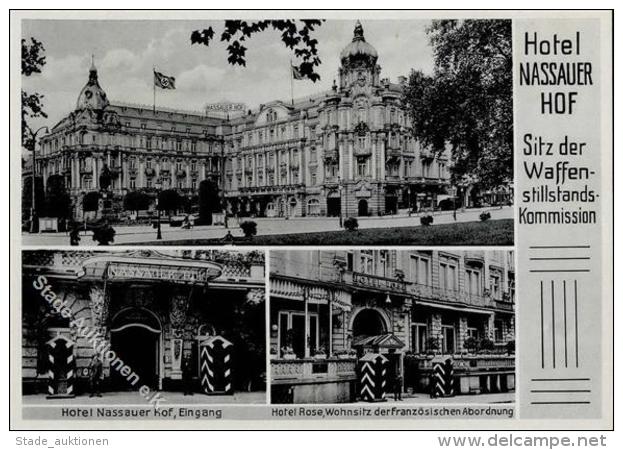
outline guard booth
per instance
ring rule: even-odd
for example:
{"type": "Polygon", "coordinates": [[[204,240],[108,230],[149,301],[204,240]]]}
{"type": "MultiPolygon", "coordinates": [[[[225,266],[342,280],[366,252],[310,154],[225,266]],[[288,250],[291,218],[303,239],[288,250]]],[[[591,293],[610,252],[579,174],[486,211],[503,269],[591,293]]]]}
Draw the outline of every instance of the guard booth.
{"type": "Polygon", "coordinates": [[[73,398],[75,395],[74,390],[75,376],[76,378],[75,369],[74,342],[60,335],[46,342],[46,346],[48,357],[48,393],[47,398],[73,398]]]}
{"type": "Polygon", "coordinates": [[[232,395],[234,392],[233,388],[231,364],[232,360],[233,346],[231,342],[220,336],[209,336],[199,342],[199,356],[201,388],[204,393],[208,395],[217,395],[221,394],[232,395]]]}
{"type": "Polygon", "coordinates": [[[359,392],[360,398],[365,401],[372,402],[376,402],[385,401],[385,394],[388,387],[388,381],[387,377],[388,373],[387,368],[388,359],[380,353],[366,353],[359,359],[358,370],[359,392]]]}
{"type": "Polygon", "coordinates": [[[432,366],[430,387],[431,391],[430,398],[445,397],[450,397],[455,395],[453,362],[451,357],[445,356],[436,356],[432,361],[432,366]]]}

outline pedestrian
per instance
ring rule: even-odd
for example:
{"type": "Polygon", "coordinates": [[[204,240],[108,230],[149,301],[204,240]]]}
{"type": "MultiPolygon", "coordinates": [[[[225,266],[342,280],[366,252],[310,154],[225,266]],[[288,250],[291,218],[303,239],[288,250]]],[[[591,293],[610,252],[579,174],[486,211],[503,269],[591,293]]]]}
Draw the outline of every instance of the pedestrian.
{"type": "Polygon", "coordinates": [[[223,242],[225,242],[227,244],[232,244],[234,241],[234,237],[231,232],[232,231],[228,230],[226,235],[223,238],[223,242]]]}
{"type": "Polygon", "coordinates": [[[78,246],[81,239],[79,233],[79,228],[78,224],[74,223],[71,230],[69,235],[70,239],[70,246],[78,246]]]}
{"type": "Polygon", "coordinates": [[[95,353],[92,358],[90,363],[88,367],[89,375],[90,397],[96,396],[98,397],[102,397],[101,390],[101,382],[103,371],[103,366],[102,362],[97,353],[95,353]]]}
{"type": "Polygon", "coordinates": [[[397,371],[395,376],[394,379],[394,401],[402,401],[402,387],[403,379],[401,375],[400,371],[397,371]]]}
{"type": "Polygon", "coordinates": [[[184,388],[184,396],[189,395],[193,396],[193,371],[191,359],[190,354],[186,353],[183,359],[182,366],[182,377],[184,388]]]}

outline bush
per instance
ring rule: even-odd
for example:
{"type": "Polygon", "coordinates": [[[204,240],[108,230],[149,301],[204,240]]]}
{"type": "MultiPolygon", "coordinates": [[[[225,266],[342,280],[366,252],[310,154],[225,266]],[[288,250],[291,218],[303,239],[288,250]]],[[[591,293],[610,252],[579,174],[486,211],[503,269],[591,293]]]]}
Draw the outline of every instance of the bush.
{"type": "Polygon", "coordinates": [[[482,339],[480,343],[480,350],[486,352],[491,351],[494,349],[494,345],[493,341],[487,338],[483,339],[482,339]]]}
{"type": "Polygon", "coordinates": [[[245,236],[245,237],[250,238],[256,235],[257,233],[257,223],[253,221],[245,221],[240,224],[241,228],[245,236]]]}
{"type": "Polygon", "coordinates": [[[484,222],[490,219],[491,217],[491,216],[490,212],[484,212],[479,215],[481,221],[484,222]]]}
{"type": "Polygon", "coordinates": [[[473,337],[468,337],[464,342],[464,346],[467,351],[471,353],[475,352],[479,345],[479,343],[477,339],[473,337]]]}
{"type": "Polygon", "coordinates": [[[358,221],[357,219],[353,217],[348,217],[344,222],[344,228],[349,231],[354,231],[358,229],[358,221]]]}
{"type": "Polygon", "coordinates": [[[426,226],[428,226],[432,224],[434,220],[432,215],[426,215],[420,217],[420,221],[421,225],[426,226]]]}
{"type": "Polygon", "coordinates": [[[441,201],[440,201],[438,205],[438,208],[443,211],[449,211],[454,209],[454,201],[451,199],[445,199],[441,201]]]}

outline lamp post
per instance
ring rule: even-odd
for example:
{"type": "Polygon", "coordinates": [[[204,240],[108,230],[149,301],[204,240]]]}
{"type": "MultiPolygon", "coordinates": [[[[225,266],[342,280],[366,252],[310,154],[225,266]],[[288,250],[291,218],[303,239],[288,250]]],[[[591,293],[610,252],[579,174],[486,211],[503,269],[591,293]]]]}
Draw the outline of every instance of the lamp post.
{"type": "Polygon", "coordinates": [[[394,334],[393,333],[393,318],[392,302],[391,298],[389,294],[387,294],[385,301],[386,306],[389,307],[390,330],[390,333],[394,334]]]}
{"type": "Polygon", "coordinates": [[[44,130],[49,134],[49,130],[47,126],[42,126],[33,133],[31,133],[32,143],[32,178],[31,193],[32,195],[31,200],[30,223],[30,233],[34,233],[38,232],[38,226],[36,212],[36,140],[38,133],[44,130]]]}
{"type": "Polygon", "coordinates": [[[343,187],[342,185],[340,176],[338,174],[338,189],[340,196],[340,202],[339,221],[339,227],[343,229],[343,219],[342,204],[341,206],[342,201],[342,197],[343,187]]]}
{"type": "Polygon", "coordinates": [[[162,240],[161,225],[161,212],[159,202],[159,197],[161,190],[162,184],[159,182],[156,183],[157,193],[156,201],[157,217],[157,234],[156,239],[158,240],[162,240]]]}

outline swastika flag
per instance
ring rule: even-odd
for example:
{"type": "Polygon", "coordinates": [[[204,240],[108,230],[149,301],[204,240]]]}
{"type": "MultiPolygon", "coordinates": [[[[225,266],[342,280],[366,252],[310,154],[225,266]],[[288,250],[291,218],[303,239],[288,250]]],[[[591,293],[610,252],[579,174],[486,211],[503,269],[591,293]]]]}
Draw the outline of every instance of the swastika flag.
{"type": "Polygon", "coordinates": [[[171,76],[166,76],[159,72],[154,70],[154,85],[163,89],[175,89],[175,78],[171,76]]]}

